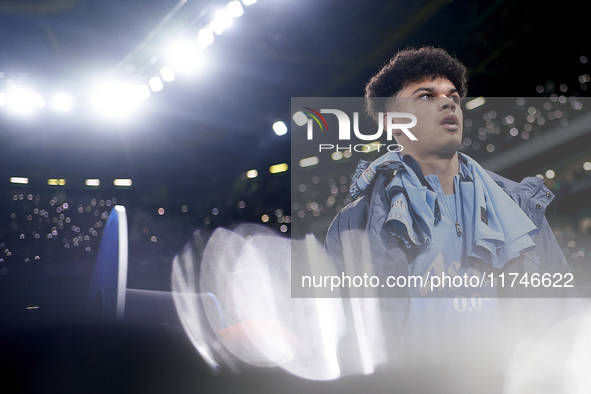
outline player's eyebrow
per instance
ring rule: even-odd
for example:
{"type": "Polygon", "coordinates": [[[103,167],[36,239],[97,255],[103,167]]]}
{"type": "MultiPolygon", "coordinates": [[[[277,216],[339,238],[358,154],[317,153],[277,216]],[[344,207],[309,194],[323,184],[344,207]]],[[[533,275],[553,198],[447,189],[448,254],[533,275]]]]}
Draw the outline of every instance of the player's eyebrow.
{"type": "MultiPolygon", "coordinates": [[[[413,95],[420,91],[426,91],[430,93],[432,93],[436,92],[436,89],[433,87],[428,86],[424,87],[420,87],[418,88],[412,93],[413,95]]],[[[448,96],[455,93],[458,93],[458,90],[454,88],[448,91],[448,96]]]]}

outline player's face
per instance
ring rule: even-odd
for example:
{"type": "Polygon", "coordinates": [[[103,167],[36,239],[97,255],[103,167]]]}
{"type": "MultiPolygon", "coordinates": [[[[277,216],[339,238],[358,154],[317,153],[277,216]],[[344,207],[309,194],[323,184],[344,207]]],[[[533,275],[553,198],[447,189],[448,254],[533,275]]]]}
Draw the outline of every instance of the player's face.
{"type": "Polygon", "coordinates": [[[397,96],[396,111],[401,112],[408,112],[414,114],[417,118],[417,125],[410,130],[417,140],[412,142],[404,133],[395,134],[399,144],[403,146],[403,154],[410,154],[414,157],[424,159],[442,157],[451,157],[460,148],[462,137],[463,114],[460,105],[460,97],[456,88],[452,82],[445,78],[438,78],[432,79],[429,78],[406,84],[397,96]]]}

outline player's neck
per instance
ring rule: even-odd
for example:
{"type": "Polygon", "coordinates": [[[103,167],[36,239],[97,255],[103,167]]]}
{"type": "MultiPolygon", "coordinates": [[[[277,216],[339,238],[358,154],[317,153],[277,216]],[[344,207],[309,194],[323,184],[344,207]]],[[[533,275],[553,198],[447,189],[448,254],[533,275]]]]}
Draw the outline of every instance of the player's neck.
{"type": "Polygon", "coordinates": [[[454,154],[450,157],[428,157],[424,158],[420,157],[414,157],[419,164],[424,175],[437,175],[445,195],[454,194],[454,176],[459,173],[459,162],[457,154],[454,154]]]}

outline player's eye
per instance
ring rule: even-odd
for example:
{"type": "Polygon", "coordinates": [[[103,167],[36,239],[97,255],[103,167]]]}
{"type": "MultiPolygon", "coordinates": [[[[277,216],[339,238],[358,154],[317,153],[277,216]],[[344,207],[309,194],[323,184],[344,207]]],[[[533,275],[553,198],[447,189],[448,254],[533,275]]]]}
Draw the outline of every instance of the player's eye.
{"type": "Polygon", "coordinates": [[[424,94],[420,94],[418,97],[423,100],[429,100],[434,98],[434,96],[430,93],[422,93],[424,94]]]}

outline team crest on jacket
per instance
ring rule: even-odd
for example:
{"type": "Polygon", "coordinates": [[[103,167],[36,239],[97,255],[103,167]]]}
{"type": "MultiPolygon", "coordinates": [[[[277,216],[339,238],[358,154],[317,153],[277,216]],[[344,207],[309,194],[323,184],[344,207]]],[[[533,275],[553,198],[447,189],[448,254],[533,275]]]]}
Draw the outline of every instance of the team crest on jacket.
{"type": "Polygon", "coordinates": [[[363,173],[362,175],[368,184],[371,183],[372,180],[376,173],[371,167],[368,167],[363,173]]]}

